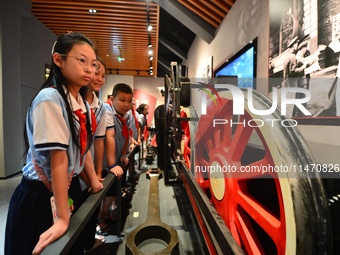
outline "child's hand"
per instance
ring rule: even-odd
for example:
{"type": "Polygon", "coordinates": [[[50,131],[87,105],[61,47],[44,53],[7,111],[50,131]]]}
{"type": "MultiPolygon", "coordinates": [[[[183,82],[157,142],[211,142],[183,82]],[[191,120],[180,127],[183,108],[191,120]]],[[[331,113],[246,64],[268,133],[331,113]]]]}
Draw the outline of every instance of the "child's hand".
{"type": "Polygon", "coordinates": [[[118,165],[110,169],[110,172],[117,176],[119,179],[123,174],[123,170],[121,166],[118,165]]]}
{"type": "Polygon", "coordinates": [[[121,162],[125,163],[124,164],[124,166],[127,166],[129,162],[129,159],[127,157],[123,157],[122,159],[121,157],[121,162]]]}
{"type": "Polygon", "coordinates": [[[103,189],[103,185],[102,182],[98,181],[100,180],[98,178],[97,180],[93,182],[90,189],[89,188],[89,192],[94,193],[96,193],[103,189]]]}
{"type": "Polygon", "coordinates": [[[69,219],[64,219],[58,218],[54,224],[48,229],[40,235],[39,240],[34,249],[32,252],[33,255],[39,254],[50,244],[62,236],[66,231],[69,225],[69,219]]]}

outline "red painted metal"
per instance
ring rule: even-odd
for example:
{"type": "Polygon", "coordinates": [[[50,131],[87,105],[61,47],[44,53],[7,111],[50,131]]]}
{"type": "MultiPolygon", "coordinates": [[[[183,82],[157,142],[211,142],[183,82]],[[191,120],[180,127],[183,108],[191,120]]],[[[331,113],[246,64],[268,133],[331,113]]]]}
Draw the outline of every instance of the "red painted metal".
{"type": "MultiPolygon", "coordinates": [[[[261,240],[262,236],[258,236],[254,226],[263,230],[275,245],[278,254],[285,254],[286,236],[286,225],[284,207],[279,179],[274,173],[267,177],[274,181],[277,195],[275,203],[279,205],[279,216],[272,213],[252,195],[248,188],[249,181],[253,180],[260,175],[248,173],[244,175],[232,173],[223,173],[224,183],[224,194],[222,198],[217,198],[214,194],[213,186],[214,184],[209,173],[203,178],[202,173],[197,175],[197,181],[206,192],[218,212],[223,219],[230,230],[234,238],[247,254],[265,254],[263,246],[266,241],[261,240]]],[[[250,139],[252,132],[257,132],[263,144],[265,151],[264,157],[256,162],[252,162],[253,165],[274,165],[271,153],[259,128],[242,124],[244,119],[247,123],[252,117],[246,112],[238,121],[237,127],[229,125],[223,125],[213,126],[213,119],[223,119],[232,120],[232,100],[223,98],[223,105],[208,104],[207,115],[201,117],[197,128],[195,150],[195,166],[205,167],[214,165],[225,166],[232,166],[239,170],[242,165],[241,158],[250,139]]],[[[267,196],[264,192],[263,196],[267,196]]]]}

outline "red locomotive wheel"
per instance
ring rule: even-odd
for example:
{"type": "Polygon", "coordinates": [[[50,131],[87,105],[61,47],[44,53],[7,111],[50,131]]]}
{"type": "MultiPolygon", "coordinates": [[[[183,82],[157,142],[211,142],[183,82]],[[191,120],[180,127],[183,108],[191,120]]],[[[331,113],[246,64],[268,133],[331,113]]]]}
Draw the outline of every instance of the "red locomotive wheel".
{"type": "MultiPolygon", "coordinates": [[[[297,167],[315,162],[302,136],[289,120],[283,118],[278,110],[267,116],[256,116],[248,109],[247,100],[244,100],[245,114],[238,116],[233,116],[233,102],[231,93],[224,92],[219,94],[222,98],[222,105],[216,104],[212,101],[208,102],[207,114],[200,117],[197,129],[194,151],[194,162],[192,168],[199,183],[228,227],[236,241],[247,254],[329,254],[332,245],[331,234],[331,227],[326,197],[322,182],[317,174],[300,171],[297,167]]],[[[270,109],[271,102],[260,94],[253,92],[253,104],[256,109],[270,109]]]]}

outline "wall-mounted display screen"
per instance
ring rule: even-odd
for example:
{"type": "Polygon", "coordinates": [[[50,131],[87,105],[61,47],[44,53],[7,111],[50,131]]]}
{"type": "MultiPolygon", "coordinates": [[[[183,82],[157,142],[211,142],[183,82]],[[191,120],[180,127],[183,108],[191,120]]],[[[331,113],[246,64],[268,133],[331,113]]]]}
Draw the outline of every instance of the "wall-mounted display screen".
{"type": "Polygon", "coordinates": [[[256,79],[256,71],[257,41],[257,37],[248,44],[224,63],[217,68],[214,72],[214,78],[229,76],[238,76],[238,87],[243,88],[256,88],[255,77],[256,79]]]}

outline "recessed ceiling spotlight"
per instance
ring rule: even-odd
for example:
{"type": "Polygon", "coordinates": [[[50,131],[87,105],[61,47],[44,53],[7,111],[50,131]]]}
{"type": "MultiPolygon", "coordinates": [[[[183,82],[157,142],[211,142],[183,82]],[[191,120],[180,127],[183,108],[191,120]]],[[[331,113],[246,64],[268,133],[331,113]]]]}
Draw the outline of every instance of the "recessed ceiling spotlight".
{"type": "Polygon", "coordinates": [[[97,13],[97,10],[93,9],[89,9],[89,12],[92,13],[97,13]]]}
{"type": "Polygon", "coordinates": [[[152,49],[151,51],[150,49],[148,52],[149,55],[152,55],[153,53],[152,49]]]}
{"type": "Polygon", "coordinates": [[[148,25],[147,30],[150,31],[152,30],[152,25],[148,25]]]}

